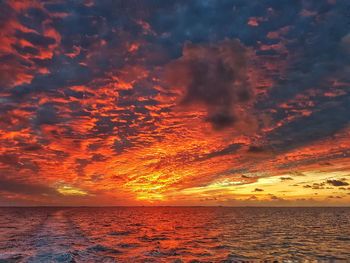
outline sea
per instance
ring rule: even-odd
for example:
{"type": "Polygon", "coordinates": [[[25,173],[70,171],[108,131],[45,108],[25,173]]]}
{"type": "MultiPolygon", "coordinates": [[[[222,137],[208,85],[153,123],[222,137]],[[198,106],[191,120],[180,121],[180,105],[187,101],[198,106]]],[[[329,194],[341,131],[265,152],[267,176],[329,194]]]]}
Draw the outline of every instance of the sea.
{"type": "Polygon", "coordinates": [[[2,207],[0,211],[0,262],[171,262],[175,263],[188,262],[220,262],[224,263],[233,262],[350,262],[350,208],[309,208],[225,207],[28,207],[2,207]]]}

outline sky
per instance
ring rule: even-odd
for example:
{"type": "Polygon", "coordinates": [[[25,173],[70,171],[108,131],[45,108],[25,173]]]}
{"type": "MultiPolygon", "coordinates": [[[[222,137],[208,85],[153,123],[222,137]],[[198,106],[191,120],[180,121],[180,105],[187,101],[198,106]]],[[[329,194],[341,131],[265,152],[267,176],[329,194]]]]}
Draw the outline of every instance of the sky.
{"type": "Polygon", "coordinates": [[[0,8],[0,205],[202,205],[247,206],[342,206],[350,204],[350,2],[346,0],[263,0],[196,0],[190,1],[132,0],[2,1],[0,8]]]}

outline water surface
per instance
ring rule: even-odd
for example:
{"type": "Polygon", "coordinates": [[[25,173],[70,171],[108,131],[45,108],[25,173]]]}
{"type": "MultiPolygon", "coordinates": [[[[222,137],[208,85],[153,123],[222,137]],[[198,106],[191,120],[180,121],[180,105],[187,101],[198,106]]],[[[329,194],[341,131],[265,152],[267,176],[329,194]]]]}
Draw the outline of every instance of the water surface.
{"type": "Polygon", "coordinates": [[[0,262],[177,262],[231,262],[272,260],[283,261],[297,261],[350,262],[350,208],[238,208],[216,207],[108,207],[104,208],[0,208],[0,262]]]}

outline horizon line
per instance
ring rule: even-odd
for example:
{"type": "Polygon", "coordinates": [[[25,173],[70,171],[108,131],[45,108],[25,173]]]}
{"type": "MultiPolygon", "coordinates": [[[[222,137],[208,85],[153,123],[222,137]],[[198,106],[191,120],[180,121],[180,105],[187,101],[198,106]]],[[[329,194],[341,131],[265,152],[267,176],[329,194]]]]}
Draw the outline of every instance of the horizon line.
{"type": "Polygon", "coordinates": [[[72,206],[66,205],[32,205],[28,206],[24,205],[0,205],[0,208],[138,208],[143,207],[141,208],[168,207],[172,207],[177,208],[175,207],[192,208],[200,207],[207,208],[350,208],[350,206],[321,206],[323,205],[315,206],[308,205],[302,206],[247,206],[236,206],[214,205],[207,205],[209,206],[203,205],[105,205],[99,206],[91,205],[76,205],[72,206]]]}

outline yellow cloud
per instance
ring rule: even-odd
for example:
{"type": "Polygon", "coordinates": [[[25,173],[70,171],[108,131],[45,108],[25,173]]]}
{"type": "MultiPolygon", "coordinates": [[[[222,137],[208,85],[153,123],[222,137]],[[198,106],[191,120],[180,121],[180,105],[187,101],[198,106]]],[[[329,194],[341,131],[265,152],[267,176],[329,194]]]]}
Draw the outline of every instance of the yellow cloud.
{"type": "Polygon", "coordinates": [[[84,196],[89,194],[85,191],[81,189],[75,187],[64,185],[63,186],[59,186],[57,189],[58,192],[63,195],[73,195],[84,196]]]}

